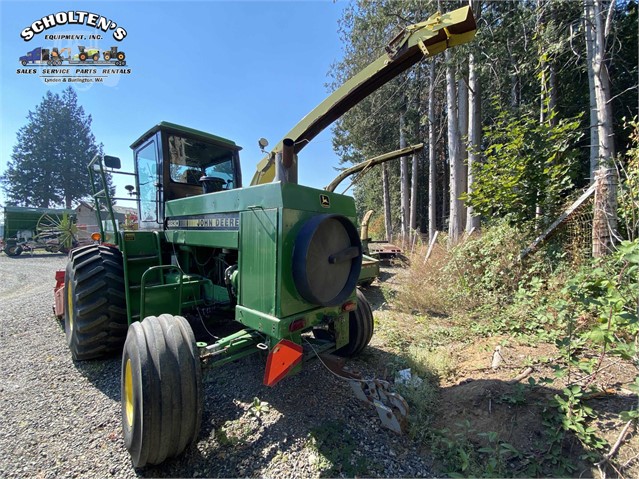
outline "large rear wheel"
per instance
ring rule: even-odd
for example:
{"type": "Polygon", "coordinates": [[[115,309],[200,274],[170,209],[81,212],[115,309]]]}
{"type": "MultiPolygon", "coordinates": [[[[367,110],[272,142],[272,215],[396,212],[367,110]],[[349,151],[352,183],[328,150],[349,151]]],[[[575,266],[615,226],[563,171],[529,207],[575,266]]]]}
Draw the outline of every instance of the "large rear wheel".
{"type": "Polygon", "coordinates": [[[372,312],[370,305],[362,292],[357,288],[357,307],[354,312],[349,313],[349,343],[336,351],[337,355],[350,357],[359,354],[369,343],[372,337],[374,329],[374,324],[372,312]]]}
{"type": "Polygon", "coordinates": [[[122,419],[125,445],[130,454],[134,467],[143,467],[148,464],[158,464],[181,453],[196,440],[199,433],[202,414],[203,394],[200,362],[192,329],[184,317],[163,314],[157,317],[151,316],[132,324],[129,328],[123,353],[121,378],[122,404],[122,419]]]}
{"type": "Polygon", "coordinates": [[[74,360],[85,360],[99,358],[121,351],[126,336],[127,326],[126,305],[122,254],[117,248],[101,245],[90,245],[72,251],[67,265],[65,277],[65,329],[67,342],[74,360]]]}
{"type": "MultiPolygon", "coordinates": [[[[349,342],[334,352],[340,356],[351,357],[360,353],[369,343],[372,337],[374,330],[374,322],[371,308],[363,293],[358,289],[356,290],[357,300],[357,308],[353,311],[349,313],[349,342]]],[[[335,336],[334,325],[332,324],[327,328],[319,328],[313,329],[313,334],[316,339],[331,341],[335,341],[335,336]]]]}

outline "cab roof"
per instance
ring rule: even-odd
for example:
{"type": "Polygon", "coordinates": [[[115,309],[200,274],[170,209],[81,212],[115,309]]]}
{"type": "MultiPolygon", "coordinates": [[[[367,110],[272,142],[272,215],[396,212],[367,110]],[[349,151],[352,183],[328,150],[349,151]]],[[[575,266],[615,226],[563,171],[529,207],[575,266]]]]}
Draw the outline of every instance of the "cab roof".
{"type": "Polygon", "coordinates": [[[168,122],[161,122],[154,126],[138,138],[130,147],[134,150],[154,134],[159,131],[187,136],[202,141],[215,144],[238,151],[242,149],[241,147],[237,146],[235,142],[219,136],[214,135],[198,130],[168,122]]]}

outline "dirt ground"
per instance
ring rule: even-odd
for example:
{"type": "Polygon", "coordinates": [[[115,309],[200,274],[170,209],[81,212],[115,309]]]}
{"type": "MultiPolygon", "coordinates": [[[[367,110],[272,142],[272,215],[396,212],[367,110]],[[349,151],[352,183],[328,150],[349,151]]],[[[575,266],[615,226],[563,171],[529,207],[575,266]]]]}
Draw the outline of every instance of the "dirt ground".
{"type": "MultiPolygon", "coordinates": [[[[636,426],[630,426],[612,460],[598,469],[585,459],[586,451],[576,437],[570,434],[561,442],[561,452],[548,447],[548,436],[562,429],[560,424],[552,423],[549,400],[580,379],[590,382],[597,392],[590,394],[586,403],[597,417],[589,423],[608,442],[607,451],[618,441],[626,424],[618,416],[621,411],[635,409],[639,406],[638,397],[625,387],[637,373],[631,365],[616,358],[605,358],[597,376],[582,378],[574,377],[554,378],[553,365],[560,359],[558,349],[552,344],[529,344],[507,336],[471,337],[454,337],[444,341],[426,339],[435,357],[444,358],[445,366],[439,370],[439,389],[431,427],[435,430],[445,430],[448,437],[477,450],[483,449],[483,453],[504,443],[511,445],[519,453],[497,452],[508,475],[528,476],[544,475],[548,472],[535,468],[543,462],[567,459],[577,467],[569,473],[573,477],[639,477],[639,437],[636,426]],[[496,368],[491,367],[495,354],[499,354],[496,368]]],[[[427,329],[440,337],[448,326],[446,317],[420,317],[399,312],[392,302],[393,291],[402,286],[403,265],[395,263],[384,268],[383,281],[374,283],[366,292],[374,308],[378,333],[372,345],[383,350],[396,352],[421,342],[417,330],[427,329]],[[411,338],[404,342],[393,341],[397,336],[411,338]]],[[[435,460],[434,468],[435,474],[446,472],[446,466],[435,460]]],[[[424,454],[433,454],[431,448],[423,447],[424,454]]]]}

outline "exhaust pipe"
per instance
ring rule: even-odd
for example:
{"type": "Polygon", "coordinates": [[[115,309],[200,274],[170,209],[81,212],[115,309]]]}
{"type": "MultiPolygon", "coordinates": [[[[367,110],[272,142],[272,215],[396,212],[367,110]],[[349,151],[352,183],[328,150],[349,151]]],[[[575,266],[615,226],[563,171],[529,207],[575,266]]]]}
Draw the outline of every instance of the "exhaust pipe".
{"type": "Polygon", "coordinates": [[[282,151],[276,153],[276,169],[275,180],[285,183],[297,183],[298,181],[297,161],[294,149],[294,140],[287,138],[282,141],[282,151]]]}

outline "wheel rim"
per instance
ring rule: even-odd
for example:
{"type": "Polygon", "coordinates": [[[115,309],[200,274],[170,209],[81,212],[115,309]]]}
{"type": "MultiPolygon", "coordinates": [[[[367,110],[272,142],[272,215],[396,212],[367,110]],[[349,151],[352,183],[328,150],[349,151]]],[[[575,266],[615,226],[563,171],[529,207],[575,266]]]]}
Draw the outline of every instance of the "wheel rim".
{"type": "Polygon", "coordinates": [[[70,248],[72,247],[74,242],[79,235],[80,232],[75,224],[74,219],[67,214],[59,215],[51,215],[44,213],[38,220],[36,227],[36,235],[35,239],[39,242],[47,243],[51,246],[55,246],[59,248],[64,246],[70,248]]]}
{"type": "Polygon", "coordinates": [[[69,321],[69,328],[71,332],[73,328],[73,316],[72,297],[72,293],[71,284],[69,283],[67,287],[67,309],[69,321]]]}
{"type": "Polygon", "coordinates": [[[125,410],[125,414],[127,423],[127,426],[130,430],[133,426],[134,414],[133,389],[132,370],[130,357],[128,358],[125,366],[124,389],[125,410]]]}

